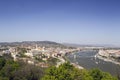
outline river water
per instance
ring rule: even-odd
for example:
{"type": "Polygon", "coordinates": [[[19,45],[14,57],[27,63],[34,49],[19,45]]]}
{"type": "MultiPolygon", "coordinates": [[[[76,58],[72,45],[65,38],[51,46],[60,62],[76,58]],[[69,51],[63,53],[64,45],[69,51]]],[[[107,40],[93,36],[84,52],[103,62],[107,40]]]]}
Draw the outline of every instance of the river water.
{"type": "Polygon", "coordinates": [[[83,51],[78,52],[71,54],[67,55],[67,57],[71,63],[72,62],[78,64],[86,69],[98,68],[102,70],[103,71],[111,73],[113,75],[115,75],[120,74],[120,65],[115,64],[110,62],[106,62],[106,61],[93,57],[95,56],[95,53],[96,55],[98,51],[92,50],[85,50],[83,51]]]}

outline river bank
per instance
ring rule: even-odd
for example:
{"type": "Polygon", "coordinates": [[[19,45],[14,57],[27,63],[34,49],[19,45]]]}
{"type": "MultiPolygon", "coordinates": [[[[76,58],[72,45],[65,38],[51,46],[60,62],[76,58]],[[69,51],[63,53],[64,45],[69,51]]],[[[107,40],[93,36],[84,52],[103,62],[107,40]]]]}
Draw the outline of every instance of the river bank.
{"type": "Polygon", "coordinates": [[[60,57],[61,58],[57,58],[59,59],[59,63],[58,61],[56,67],[58,67],[62,64],[66,62],[66,60],[65,59],[60,57]]]}
{"type": "Polygon", "coordinates": [[[97,56],[95,57],[96,54],[98,54],[98,51],[92,50],[87,50],[85,51],[80,51],[74,54],[70,54],[66,56],[68,60],[72,63],[75,63],[81,66],[85,69],[86,69],[90,70],[88,69],[98,68],[105,72],[108,72],[115,76],[119,74],[118,73],[120,74],[120,65],[116,64],[105,59],[99,57],[99,59],[97,56]],[[76,55],[76,57],[73,56],[76,55]]]}
{"type": "Polygon", "coordinates": [[[95,57],[102,60],[107,62],[111,62],[115,64],[120,65],[120,62],[118,62],[112,59],[108,58],[106,58],[98,54],[96,54],[95,57]]]}
{"type": "Polygon", "coordinates": [[[66,63],[64,62],[69,62],[71,63],[70,64],[79,69],[83,69],[85,68],[76,63],[73,63],[68,60],[67,57],[64,56],[63,58],[61,57],[57,59],[59,59],[59,63],[58,61],[56,67],[59,67],[60,65],[66,63]]]}

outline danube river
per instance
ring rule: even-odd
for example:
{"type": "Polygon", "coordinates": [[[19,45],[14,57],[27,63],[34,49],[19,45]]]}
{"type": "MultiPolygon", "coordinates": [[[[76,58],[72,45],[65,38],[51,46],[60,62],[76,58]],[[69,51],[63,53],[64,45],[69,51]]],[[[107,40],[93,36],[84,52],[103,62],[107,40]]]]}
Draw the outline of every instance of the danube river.
{"type": "Polygon", "coordinates": [[[111,73],[113,75],[115,75],[120,74],[120,65],[115,64],[110,62],[107,62],[103,60],[99,59],[95,57],[95,54],[97,54],[97,51],[91,50],[86,50],[82,51],[75,53],[67,55],[67,57],[71,63],[72,62],[78,64],[83,67],[87,69],[98,68],[102,70],[103,71],[111,73]]]}

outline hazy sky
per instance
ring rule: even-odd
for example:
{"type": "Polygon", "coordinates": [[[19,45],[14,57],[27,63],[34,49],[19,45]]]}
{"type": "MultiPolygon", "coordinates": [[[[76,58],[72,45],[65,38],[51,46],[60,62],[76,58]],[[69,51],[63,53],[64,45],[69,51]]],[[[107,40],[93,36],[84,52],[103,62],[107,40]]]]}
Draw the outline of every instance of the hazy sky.
{"type": "Polygon", "coordinates": [[[0,0],[0,42],[23,41],[29,41],[33,40],[36,41],[47,40],[59,42],[77,43],[82,44],[115,44],[120,45],[120,0],[0,0]]]}

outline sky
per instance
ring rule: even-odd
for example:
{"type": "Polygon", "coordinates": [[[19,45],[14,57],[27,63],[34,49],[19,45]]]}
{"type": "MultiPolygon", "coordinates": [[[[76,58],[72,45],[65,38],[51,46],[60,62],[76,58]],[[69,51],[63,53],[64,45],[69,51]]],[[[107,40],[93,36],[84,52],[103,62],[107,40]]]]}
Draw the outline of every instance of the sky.
{"type": "Polygon", "coordinates": [[[45,40],[58,42],[63,43],[63,42],[67,43],[88,44],[107,44],[120,45],[120,0],[0,0],[0,42],[4,42],[25,41],[41,41],[45,40]]]}

